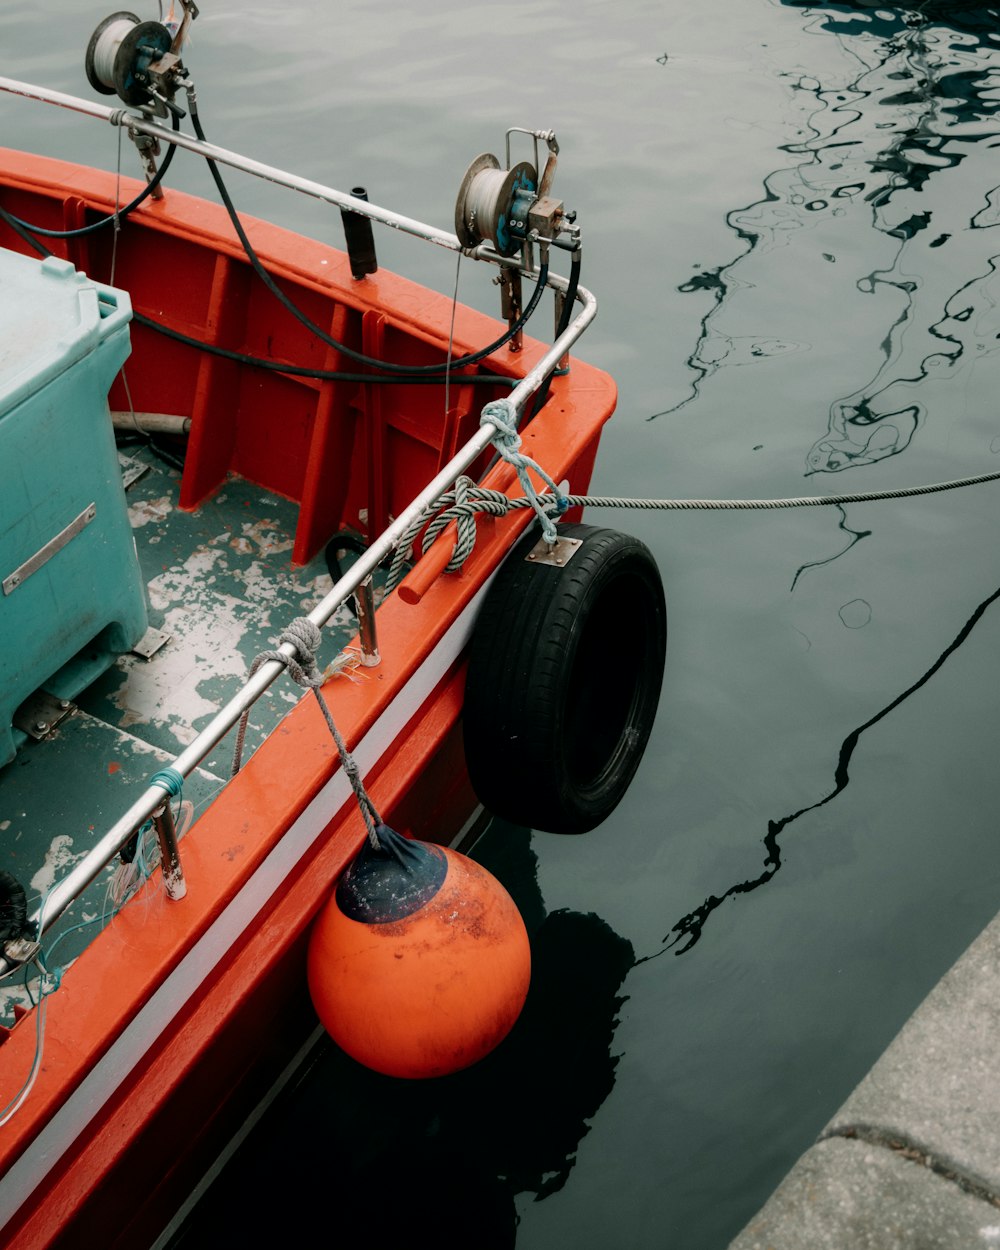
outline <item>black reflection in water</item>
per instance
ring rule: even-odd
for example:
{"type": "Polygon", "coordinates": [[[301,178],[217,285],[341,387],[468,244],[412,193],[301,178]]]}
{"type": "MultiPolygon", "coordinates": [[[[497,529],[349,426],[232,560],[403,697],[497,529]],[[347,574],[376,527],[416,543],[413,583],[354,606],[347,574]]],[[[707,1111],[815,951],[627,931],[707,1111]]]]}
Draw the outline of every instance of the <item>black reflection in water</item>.
{"type": "Polygon", "coordinates": [[[838,522],[838,529],[848,536],[848,542],[837,552],[821,560],[810,561],[800,566],[795,573],[789,590],[793,592],[801,575],[811,569],[818,568],[829,564],[847,553],[853,546],[864,538],[870,536],[872,531],[864,529],[855,530],[848,525],[846,511],[842,505],[836,505],[840,518],[838,522]]]}
{"type": "MultiPolygon", "coordinates": [[[[700,271],[678,289],[712,294],[714,306],[702,317],[698,342],[687,362],[695,375],[688,397],[650,419],[680,410],[699,396],[705,382],[719,369],[806,347],[763,337],[731,338],[718,324],[731,293],[763,280],[743,270],[772,250],[786,245],[797,231],[852,213],[894,244],[890,261],[857,280],[862,293],[895,292],[890,322],[881,333],[880,360],[871,377],[830,403],[828,427],[806,453],[806,474],[834,472],[875,463],[904,451],[936,405],[925,384],[946,380],[962,366],[997,349],[996,294],[989,289],[1000,254],[970,258],[964,245],[961,284],[933,311],[933,295],[919,309],[915,300],[927,274],[947,275],[947,246],[956,236],[1000,224],[1000,187],[985,190],[957,224],[953,218],[961,204],[948,204],[952,217],[945,230],[934,216],[947,216],[930,194],[947,171],[956,169],[978,147],[992,146],[998,133],[1000,7],[989,5],[914,0],[910,3],[813,3],[808,0],[776,0],[804,12],[807,33],[837,38],[859,68],[847,85],[825,86],[800,70],[785,75],[794,90],[811,97],[804,140],[778,148],[796,159],[765,177],[763,198],[727,214],[727,222],[745,248],[732,262],[700,271]]],[[[839,226],[852,249],[861,237],[844,220],[839,226]]],[[[825,251],[821,257],[832,264],[843,259],[825,251]]]]}
{"type": "Polygon", "coordinates": [[[683,954],[697,943],[711,914],[728,898],[755,890],[772,879],[781,867],[781,848],[778,838],[788,826],[804,815],[828,804],[849,785],[849,765],[863,733],[881,721],[926,684],[964,642],[992,604],[1000,598],[1000,587],[980,603],[954,639],[921,677],[883,708],[847,736],[841,745],[834,774],[834,785],[830,792],[812,804],[779,819],[768,822],[768,830],[763,842],[766,853],[762,871],[757,877],[734,884],[720,895],[711,895],[692,911],[680,919],[663,939],[664,949],[636,960],[637,964],[653,959],[676,947],[675,954],[683,954]]]}
{"type": "Polygon", "coordinates": [[[429,1081],[404,1081],[380,1076],[353,1062],[328,1040],[294,1092],[278,1101],[205,1196],[174,1250],[240,1241],[242,1221],[247,1245],[287,1244],[317,1228],[318,1212],[330,1215],[329,1244],[357,1246],[446,1245],[505,1250],[516,1243],[515,1195],[528,1192],[539,1201],[563,1188],[589,1122],[614,1086],[617,1059],[611,1052],[625,977],[634,963],[633,947],[596,915],[561,910],[546,914],[537,882],[537,863],[527,830],[495,825],[479,859],[507,885],[524,917],[532,943],[532,982],[525,1009],[509,1036],[494,1053],[467,1071],[429,1081]],[[262,1195],[248,1213],[247,1193],[262,1195]]]}

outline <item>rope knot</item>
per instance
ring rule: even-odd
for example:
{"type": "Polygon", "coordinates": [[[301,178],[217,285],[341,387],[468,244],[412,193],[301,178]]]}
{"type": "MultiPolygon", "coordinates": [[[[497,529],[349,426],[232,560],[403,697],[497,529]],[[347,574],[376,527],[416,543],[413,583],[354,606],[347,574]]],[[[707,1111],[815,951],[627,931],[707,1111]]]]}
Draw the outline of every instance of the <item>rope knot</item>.
{"type": "Polygon", "coordinates": [[[294,647],[298,658],[286,656],[279,652],[267,652],[267,658],[275,658],[284,664],[289,674],[296,683],[308,687],[315,688],[323,684],[323,678],[319,671],[315,654],[320,645],[322,636],[317,626],[307,616],[294,619],[279,635],[279,644],[288,644],[294,647]]]}
{"type": "Polygon", "coordinates": [[[56,966],[50,969],[44,969],[40,978],[40,992],[42,997],[46,997],[51,994],[56,992],[60,987],[64,970],[64,966],[56,966]]]}
{"type": "Polygon", "coordinates": [[[518,453],[522,441],[517,430],[517,410],[512,401],[504,396],[486,404],[481,413],[480,425],[491,424],[495,427],[496,432],[491,440],[504,459],[512,463],[525,460],[518,453]]]}
{"type": "Polygon", "coordinates": [[[533,469],[549,488],[555,498],[557,514],[562,514],[570,504],[548,473],[531,458],[520,453],[521,440],[516,428],[517,410],[510,398],[502,397],[486,404],[482,410],[480,425],[492,424],[496,431],[491,440],[501,458],[515,468],[522,489],[539,519],[544,540],[551,545],[557,541],[556,527],[541,503],[527,472],[528,468],[533,469]]]}

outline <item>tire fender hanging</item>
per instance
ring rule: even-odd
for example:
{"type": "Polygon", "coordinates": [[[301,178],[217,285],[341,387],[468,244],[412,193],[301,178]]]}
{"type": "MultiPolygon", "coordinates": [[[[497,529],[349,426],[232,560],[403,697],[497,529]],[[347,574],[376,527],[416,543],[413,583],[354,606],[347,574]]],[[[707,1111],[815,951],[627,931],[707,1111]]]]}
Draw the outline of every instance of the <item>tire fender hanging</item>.
{"type": "Polygon", "coordinates": [[[615,530],[570,523],[559,525],[560,537],[578,539],[582,544],[561,568],[525,559],[539,539],[535,526],[520,540],[495,577],[477,619],[470,646],[463,723],[468,772],[478,798],[489,811],[514,823],[554,833],[583,833],[597,826],[612,812],[627,791],[645,749],[657,711],[665,659],[667,625],[664,592],[655,560],[644,542],[615,530]]]}

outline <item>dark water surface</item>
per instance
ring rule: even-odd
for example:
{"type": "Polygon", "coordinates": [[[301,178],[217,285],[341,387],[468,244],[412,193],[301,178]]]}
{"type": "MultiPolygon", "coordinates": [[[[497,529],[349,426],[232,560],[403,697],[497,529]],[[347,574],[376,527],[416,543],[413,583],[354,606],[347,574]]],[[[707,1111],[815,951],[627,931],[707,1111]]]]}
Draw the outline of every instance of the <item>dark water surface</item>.
{"type": "MultiPolygon", "coordinates": [[[[277,1104],[189,1224],[186,1247],[291,1235],[331,1207],[331,1186],[347,1180],[354,1201],[337,1208],[336,1230],[349,1245],[388,1245],[392,1207],[407,1211],[410,1244],[704,1250],[723,1248],[770,1192],[946,968],[998,910],[1000,484],[923,498],[794,512],[589,515],[642,536],[655,552],[667,589],[671,628],[664,693],[654,735],[633,788],[609,821],[581,839],[493,827],[476,852],[514,892],[535,936],[535,989],[509,1041],[477,1070],[413,1086],[372,1076],[327,1047],[296,1097],[277,1104]],[[408,1198],[424,1211],[434,1234],[420,1242],[408,1198]],[[241,1233],[247,1187],[262,1197],[241,1233]]],[[[1000,230],[1000,18],[994,6],[827,4],[750,0],[481,5],[242,5],[206,0],[190,52],[206,131],[216,142],[341,187],[365,183],[374,201],[447,227],[462,171],[480,150],[501,151],[507,125],[554,126],[562,146],[556,192],[578,211],[585,238],[584,279],[602,305],[581,353],[616,376],[621,404],[598,457],[594,493],[667,497],[763,497],[887,489],[1000,470],[1000,230]]],[[[69,0],[0,7],[3,72],[83,94],[82,49],[102,12],[69,0]]],[[[114,166],[116,137],[97,124],[0,98],[0,142],[114,166]]],[[[233,174],[239,207],[339,243],[337,214],[233,174]]],[[[381,262],[450,292],[454,258],[398,237],[378,238],[381,262]]],[[[471,265],[462,271],[462,299],[492,309],[494,294],[471,265]]],[[[208,177],[189,158],[175,163],[173,182],[208,195],[208,177]]],[[[625,640],[608,637],[607,665],[625,640]]]]}

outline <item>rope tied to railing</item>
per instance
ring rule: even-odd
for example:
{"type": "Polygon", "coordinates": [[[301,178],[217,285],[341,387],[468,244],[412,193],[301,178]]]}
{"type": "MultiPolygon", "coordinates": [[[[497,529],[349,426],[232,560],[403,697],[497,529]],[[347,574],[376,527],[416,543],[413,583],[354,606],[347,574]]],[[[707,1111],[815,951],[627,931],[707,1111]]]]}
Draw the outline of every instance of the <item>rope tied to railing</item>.
{"type": "Polygon", "coordinates": [[[514,468],[524,493],[523,498],[511,499],[501,492],[478,486],[467,476],[461,475],[456,479],[454,488],[438,497],[414,519],[399,538],[386,580],[386,594],[394,589],[405,573],[405,566],[413,557],[413,546],[420,531],[428,526],[420,545],[424,554],[452,520],[456,523],[457,535],[452,554],[443,571],[452,572],[459,570],[474,548],[476,539],[475,513],[483,512],[500,518],[516,507],[532,507],[539,519],[543,537],[549,544],[555,543],[558,537],[553,519],[566,511],[570,503],[550,476],[535,460],[519,451],[522,441],[517,429],[517,408],[509,399],[501,397],[486,404],[482,409],[480,425],[491,424],[496,428],[491,441],[500,457],[514,468]],[[540,498],[528,474],[528,468],[534,469],[552,493],[540,498]],[[551,507],[545,507],[542,500],[549,500],[551,507]]]}
{"type": "MultiPolygon", "coordinates": [[[[323,639],[319,629],[307,616],[292,621],[279,637],[279,644],[288,644],[296,650],[292,656],[278,650],[265,650],[256,656],[249,671],[248,680],[266,661],[273,660],[283,665],[294,682],[313,691],[336,746],[342,767],[355,793],[368,833],[369,841],[376,850],[380,847],[376,829],[383,821],[368,794],[361,779],[359,766],[344,742],[321,691],[324,678],[318,666],[315,653],[323,639]]],[[[231,777],[235,777],[240,770],[246,730],[250,711],[249,706],[243,713],[238,724],[231,777]]]]}
{"type": "Polygon", "coordinates": [[[180,772],[171,767],[165,767],[157,772],[150,778],[149,785],[161,787],[169,797],[178,797],[182,792],[184,778],[180,772]]]}
{"type": "Polygon", "coordinates": [[[491,424],[497,429],[491,441],[502,459],[514,467],[527,500],[538,516],[544,540],[551,545],[558,541],[555,524],[540,502],[527,470],[533,468],[549,488],[555,498],[557,515],[561,515],[570,505],[547,472],[534,460],[519,451],[522,441],[517,430],[517,408],[509,398],[501,397],[486,404],[482,410],[480,425],[491,424]]]}
{"type": "Polygon", "coordinates": [[[529,502],[526,498],[521,505],[516,504],[500,491],[476,486],[473,480],[463,475],[457,478],[453,489],[444,493],[427,506],[410,524],[401,536],[387,575],[385,593],[392,591],[405,574],[405,566],[413,557],[413,547],[420,530],[427,526],[421,545],[421,552],[425,553],[451,521],[456,521],[457,536],[453,551],[444,571],[453,573],[461,567],[474,548],[477,535],[474,514],[481,512],[500,517],[505,516],[512,506],[528,506],[529,502]]]}
{"type": "MultiPolygon", "coordinates": [[[[554,487],[551,493],[538,494],[528,481],[529,491],[524,497],[510,497],[499,491],[477,486],[467,477],[458,478],[454,489],[441,495],[414,520],[401,537],[386,581],[386,594],[394,589],[405,573],[405,565],[412,557],[417,534],[426,525],[420,551],[424,554],[450,522],[454,521],[458,532],[453,552],[443,571],[452,572],[460,568],[473,550],[476,538],[475,515],[479,512],[501,518],[516,509],[531,507],[542,520],[543,535],[548,524],[555,533],[553,519],[572,507],[599,507],[642,510],[697,511],[771,510],[806,507],[833,506],[916,497],[999,480],[1000,471],[960,479],[883,491],[766,499],[661,499],[565,494],[554,487]]],[[[533,461],[509,448],[516,457],[537,468],[533,461]]],[[[488,419],[497,423],[494,413],[488,419]]]]}

